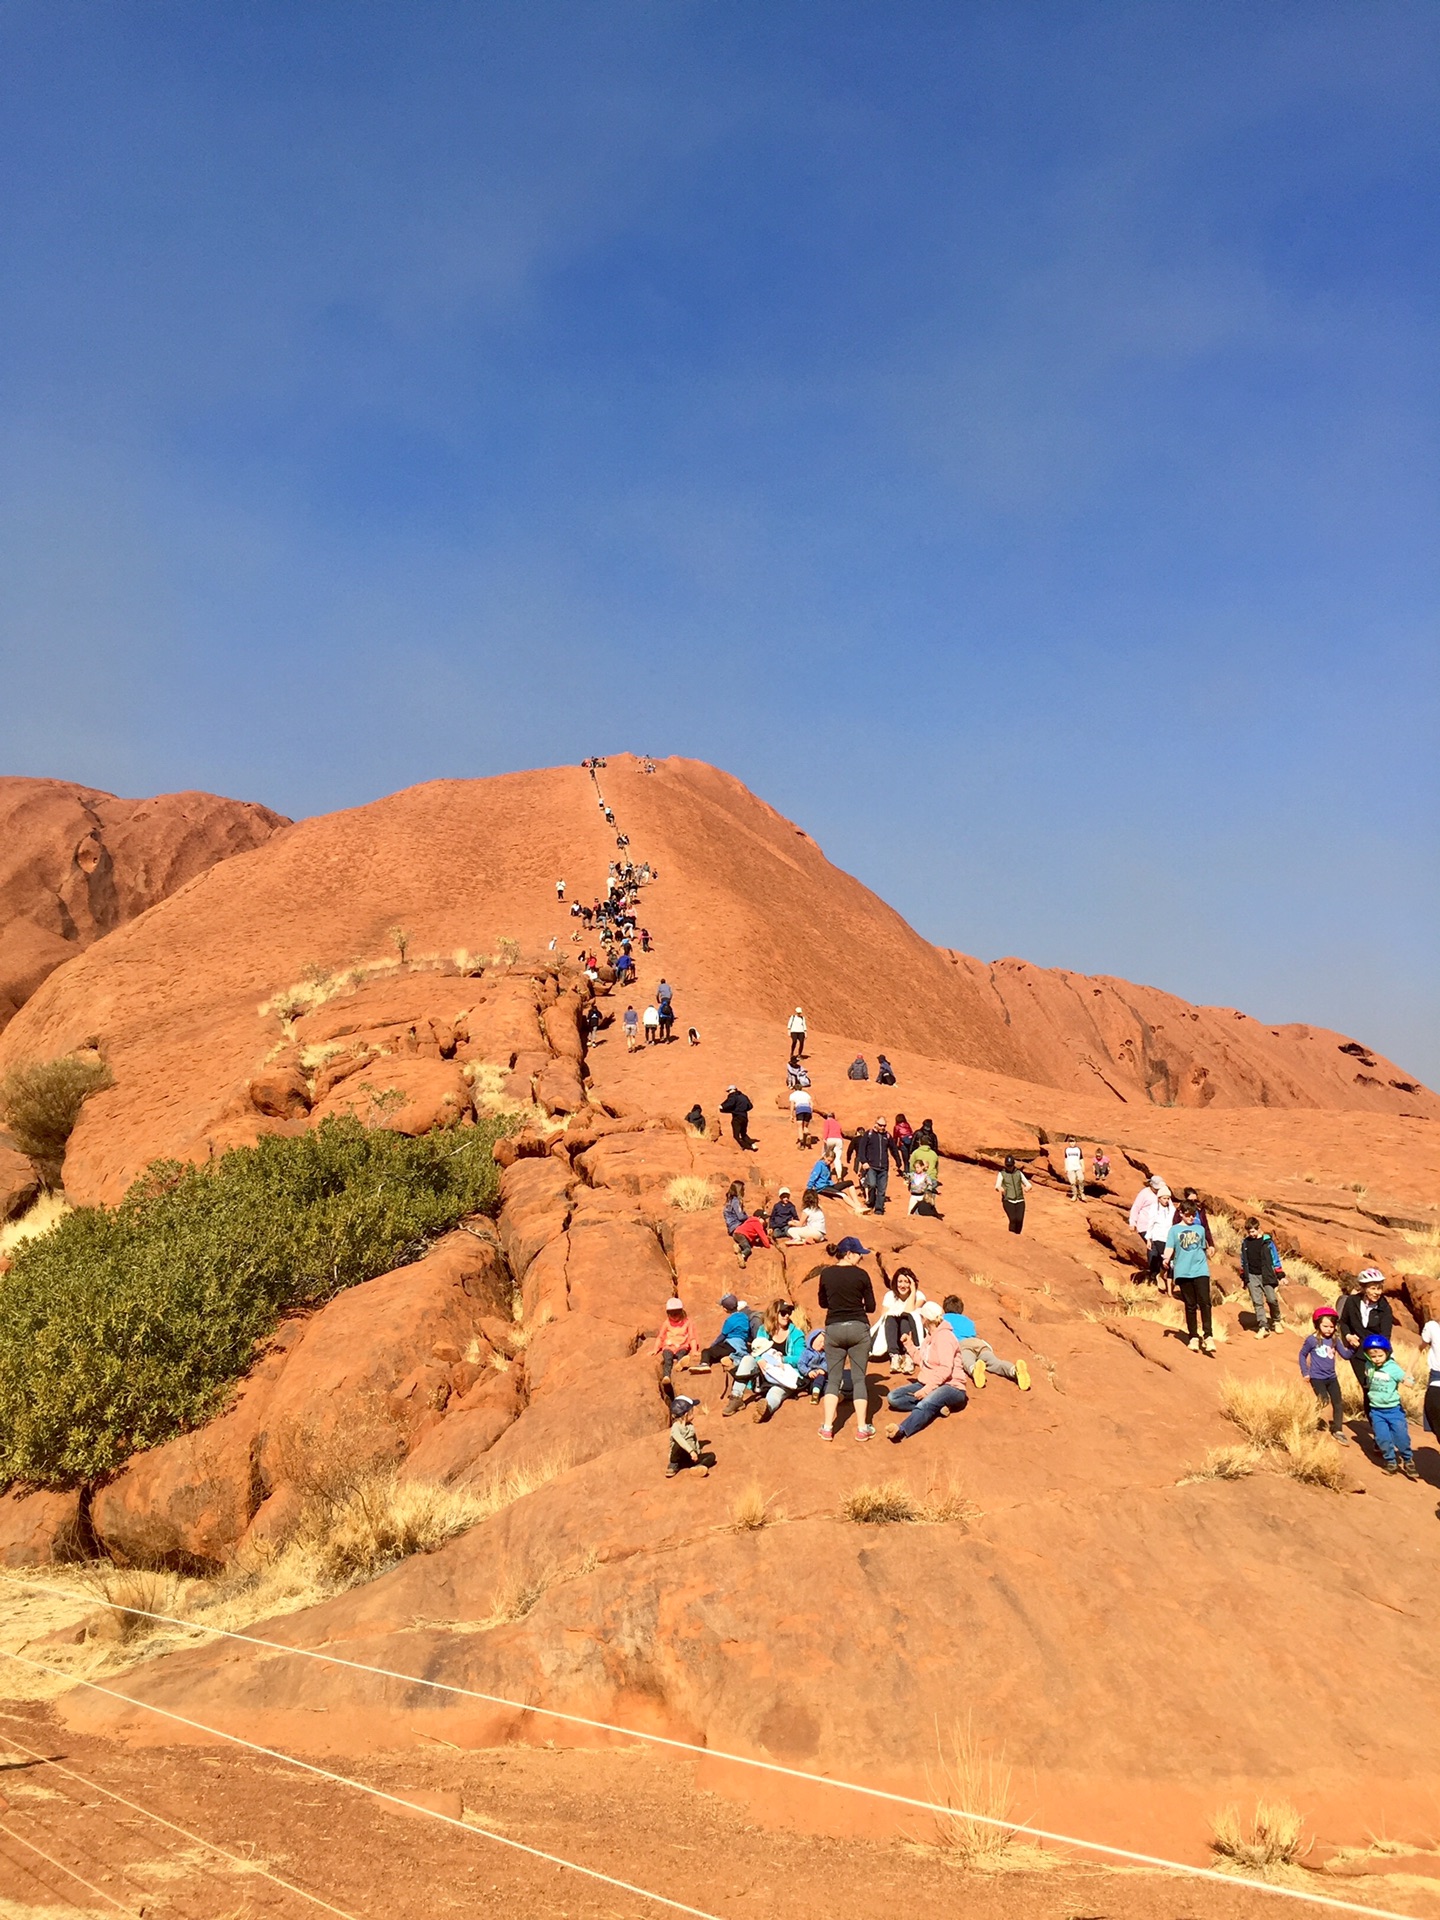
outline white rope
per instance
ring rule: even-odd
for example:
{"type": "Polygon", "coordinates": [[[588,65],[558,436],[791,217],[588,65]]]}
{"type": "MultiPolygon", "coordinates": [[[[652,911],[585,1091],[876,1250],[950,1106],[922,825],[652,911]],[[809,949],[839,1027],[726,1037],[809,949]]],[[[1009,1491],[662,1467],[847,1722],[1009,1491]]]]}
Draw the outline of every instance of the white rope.
{"type": "Polygon", "coordinates": [[[0,1736],[8,1746],[55,1770],[90,1791],[96,1792],[180,1835],[189,1842],[205,1849],[248,1874],[260,1875],[281,1888],[311,1902],[342,1920],[354,1920],[354,1916],[322,1899],[302,1886],[290,1882],[254,1861],[232,1853],[218,1845],[87,1777],[49,1756],[27,1747],[8,1734],[0,1736]]]}
{"type": "Polygon", "coordinates": [[[717,1920],[716,1916],[644,1888],[455,1817],[418,1804],[370,1784],[337,1773],[284,1752],[210,1726],[144,1700],[138,1700],[90,1679],[79,1679],[60,1668],[2,1648],[3,1657],[89,1689],[130,1706],[140,1708],[214,1738],[219,1738],[328,1781],[357,1790],[412,1814],[435,1819],[473,1837],[482,1838],[684,1914],[696,1920],[717,1920]]]}
{"type": "MultiPolygon", "coordinates": [[[[944,1805],[864,1784],[623,1726],[558,1709],[530,1704],[432,1679],[406,1674],[313,1649],[287,1645],[252,1635],[164,1615],[117,1603],[108,1603],[124,1613],[351,1670],[624,1737],[837,1790],[871,1797],[947,1819],[973,1822],[1055,1844],[1195,1878],[1383,1920],[1407,1920],[1406,1916],[1329,1896],[1205,1868],[997,1817],[944,1805]]],[[[0,1568],[0,1578],[12,1584],[84,1603],[94,1603],[95,1596],[23,1580],[0,1568]]],[[[147,1706],[145,1701],[129,1700],[132,1705],[147,1706]]]]}
{"type": "Polygon", "coordinates": [[[13,1840],[76,1882],[98,1898],[107,1902],[121,1912],[136,1920],[134,1910],[116,1899],[106,1891],[95,1886],[78,1873],[8,1827],[0,1826],[0,1836],[13,1840]]]}

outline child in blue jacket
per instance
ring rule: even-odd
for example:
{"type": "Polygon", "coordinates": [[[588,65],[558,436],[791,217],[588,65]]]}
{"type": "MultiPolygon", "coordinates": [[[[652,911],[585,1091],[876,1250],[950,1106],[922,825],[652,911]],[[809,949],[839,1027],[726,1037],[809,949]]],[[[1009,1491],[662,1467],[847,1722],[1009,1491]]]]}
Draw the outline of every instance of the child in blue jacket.
{"type": "Polygon", "coordinates": [[[1400,1387],[1409,1382],[1409,1376],[1393,1358],[1390,1341],[1382,1335],[1370,1334],[1363,1339],[1362,1350],[1366,1364],[1367,1387],[1372,1431],[1382,1453],[1384,1469],[1388,1474],[1402,1472],[1411,1480],[1418,1480],[1405,1413],[1400,1401],[1400,1387]]]}

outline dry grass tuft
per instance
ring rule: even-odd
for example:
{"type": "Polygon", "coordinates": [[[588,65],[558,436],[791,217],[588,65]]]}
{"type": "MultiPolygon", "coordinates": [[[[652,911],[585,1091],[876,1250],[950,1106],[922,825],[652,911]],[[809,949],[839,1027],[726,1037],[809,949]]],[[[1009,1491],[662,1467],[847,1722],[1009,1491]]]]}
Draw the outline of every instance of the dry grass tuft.
{"type": "Polygon", "coordinates": [[[1399,1273],[1440,1280],[1440,1225],[1423,1231],[1403,1230],[1403,1238],[1414,1251],[1401,1257],[1397,1263],[1399,1273]]]}
{"type": "Polygon", "coordinates": [[[311,1560],[319,1583],[336,1591],[366,1580],[416,1553],[430,1553],[486,1518],[490,1510],[469,1491],[417,1480],[399,1480],[392,1471],[381,1468],[355,1483],[340,1499],[319,1505],[300,1523],[293,1544],[311,1560]]]}
{"type": "Polygon", "coordinates": [[[1228,1214],[1221,1212],[1211,1212],[1207,1213],[1217,1253],[1227,1257],[1238,1257],[1243,1234],[1228,1214]]]}
{"type": "Polygon", "coordinates": [[[513,1624],[526,1618],[553,1584],[553,1576],[538,1571],[525,1574],[503,1574],[492,1595],[490,1612],[484,1624],[488,1627],[513,1624]]]}
{"type": "Polygon", "coordinates": [[[1188,1471],[1177,1484],[1184,1485],[1210,1480],[1236,1480],[1248,1477],[1254,1472],[1260,1456],[1256,1449],[1240,1444],[1209,1450],[1202,1465],[1188,1471]]]}
{"type": "Polygon", "coordinates": [[[1266,1378],[1243,1380],[1227,1374],[1220,1382],[1221,1411],[1253,1445],[1262,1448],[1282,1447],[1290,1432],[1297,1428],[1308,1431],[1314,1424],[1317,1401],[1300,1380],[1266,1378]]]}
{"type": "Polygon", "coordinates": [[[707,1177],[696,1175],[680,1175],[671,1180],[667,1189],[667,1197],[671,1205],[683,1212],[696,1212],[713,1207],[715,1203],[715,1192],[711,1181],[707,1177]]]}
{"type": "Polygon", "coordinates": [[[452,960],[457,972],[463,977],[471,978],[480,976],[484,971],[486,960],[484,955],[474,953],[462,947],[453,951],[452,960]]]}
{"type": "Polygon", "coordinates": [[[930,1779],[930,1797],[951,1810],[936,1817],[936,1842],[952,1863],[966,1872],[991,1873],[1043,1870],[1055,1864],[1054,1856],[1040,1846],[1017,1838],[1023,1822],[1014,1815],[1013,1772],[1002,1756],[983,1752],[969,1726],[955,1737],[948,1755],[942,1746],[937,1778],[930,1779]]]}
{"type": "Polygon", "coordinates": [[[1222,1868],[1238,1872],[1266,1874],[1280,1868],[1298,1865],[1311,1848],[1305,1837],[1303,1818],[1290,1803],[1283,1801],[1270,1802],[1258,1801],[1247,1831],[1237,1807],[1230,1805],[1220,1810],[1212,1820],[1211,1849],[1222,1868]]]}
{"type": "Polygon", "coordinates": [[[899,1482],[863,1483],[852,1490],[841,1503],[838,1512],[841,1519],[860,1524],[968,1524],[979,1516],[979,1509],[952,1483],[942,1488],[930,1488],[919,1498],[899,1482]]]}
{"type": "MultiPolygon", "coordinates": [[[[1301,1381],[1269,1379],[1243,1381],[1228,1375],[1220,1383],[1222,1411],[1248,1439],[1254,1462],[1302,1483],[1338,1492],[1348,1491],[1350,1482],[1334,1438],[1318,1431],[1319,1405],[1301,1381]]],[[[1187,1477],[1240,1477],[1237,1473],[1202,1474],[1187,1477]]],[[[1220,1450],[1238,1455],[1243,1449],[1220,1450]]]]}
{"type": "Polygon", "coordinates": [[[770,1511],[771,1503],[779,1496],[763,1494],[758,1484],[752,1483],[739,1493],[732,1504],[730,1530],[737,1532],[760,1530],[780,1517],[770,1511]]]}
{"type": "Polygon", "coordinates": [[[94,1584],[103,1596],[108,1612],[101,1620],[99,1637],[111,1638],[128,1647],[163,1630],[163,1623],[147,1616],[158,1615],[181,1618],[186,1616],[186,1603],[191,1583],[167,1571],[143,1569],[119,1569],[104,1565],[84,1570],[85,1585],[94,1584]]]}

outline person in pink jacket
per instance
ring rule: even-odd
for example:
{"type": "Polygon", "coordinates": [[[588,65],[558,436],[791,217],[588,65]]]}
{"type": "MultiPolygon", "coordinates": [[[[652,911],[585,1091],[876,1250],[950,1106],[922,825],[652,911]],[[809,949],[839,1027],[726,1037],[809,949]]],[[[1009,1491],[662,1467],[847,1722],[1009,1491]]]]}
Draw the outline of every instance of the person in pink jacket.
{"type": "Polygon", "coordinates": [[[921,1431],[937,1419],[964,1408],[968,1402],[959,1340],[951,1327],[946,1323],[940,1303],[929,1301],[920,1309],[925,1334],[918,1371],[914,1381],[889,1393],[887,1405],[907,1416],[901,1423],[887,1425],[886,1438],[895,1445],[921,1431]]]}
{"type": "Polygon", "coordinates": [[[668,1401],[673,1395],[672,1372],[677,1361],[687,1355],[698,1355],[700,1346],[683,1303],[677,1296],[666,1302],[666,1318],[650,1354],[660,1362],[658,1368],[661,1391],[668,1401]]]}

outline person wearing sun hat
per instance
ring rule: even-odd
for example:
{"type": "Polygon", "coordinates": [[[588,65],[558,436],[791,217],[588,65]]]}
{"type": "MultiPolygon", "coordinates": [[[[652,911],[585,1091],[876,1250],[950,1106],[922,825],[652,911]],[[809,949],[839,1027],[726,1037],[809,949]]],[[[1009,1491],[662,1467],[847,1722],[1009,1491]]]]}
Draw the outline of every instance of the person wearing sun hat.
{"type": "Polygon", "coordinates": [[[677,1295],[666,1302],[665,1319],[650,1353],[659,1360],[661,1393],[668,1399],[673,1395],[672,1374],[675,1362],[686,1355],[699,1353],[699,1343],[682,1301],[677,1295]]]}
{"type": "Polygon", "coordinates": [[[826,1380],[820,1437],[832,1441],[844,1376],[848,1365],[857,1416],[856,1439],[863,1441],[873,1438],[874,1428],[869,1421],[869,1391],[866,1370],[872,1337],[869,1317],[876,1305],[871,1277],[860,1264],[869,1252],[854,1235],[842,1238],[835,1250],[835,1263],[819,1269],[818,1306],[825,1311],[826,1380]]]}

